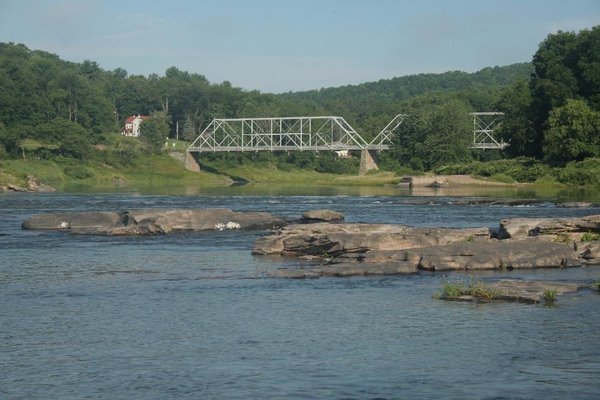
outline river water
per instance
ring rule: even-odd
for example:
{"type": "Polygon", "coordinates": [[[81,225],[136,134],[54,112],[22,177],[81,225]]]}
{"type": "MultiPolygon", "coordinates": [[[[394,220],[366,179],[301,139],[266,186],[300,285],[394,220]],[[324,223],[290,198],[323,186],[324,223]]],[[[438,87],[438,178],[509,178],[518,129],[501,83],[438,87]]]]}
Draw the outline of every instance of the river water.
{"type": "MultiPolygon", "coordinates": [[[[330,399],[420,398],[467,399],[597,399],[600,387],[600,296],[590,290],[558,298],[557,307],[517,304],[465,304],[432,299],[444,279],[453,279],[461,274],[283,280],[266,277],[268,270],[291,265],[298,261],[251,256],[252,243],[265,232],[230,231],[147,237],[102,237],[70,235],[63,232],[21,231],[21,221],[37,213],[82,210],[119,210],[135,208],[193,208],[228,207],[240,211],[261,210],[284,216],[297,216],[309,209],[327,208],[344,212],[348,222],[374,222],[453,227],[497,226],[500,218],[522,216],[576,216],[599,213],[599,209],[568,209],[545,203],[524,207],[457,205],[453,196],[411,197],[404,193],[313,190],[307,195],[300,189],[282,194],[266,190],[261,193],[234,189],[184,195],[114,194],[0,194],[0,398],[5,399],[330,399]]],[[[478,274],[476,279],[491,280],[506,277],[522,279],[562,279],[589,283],[600,278],[600,266],[568,270],[514,271],[478,274]]]]}

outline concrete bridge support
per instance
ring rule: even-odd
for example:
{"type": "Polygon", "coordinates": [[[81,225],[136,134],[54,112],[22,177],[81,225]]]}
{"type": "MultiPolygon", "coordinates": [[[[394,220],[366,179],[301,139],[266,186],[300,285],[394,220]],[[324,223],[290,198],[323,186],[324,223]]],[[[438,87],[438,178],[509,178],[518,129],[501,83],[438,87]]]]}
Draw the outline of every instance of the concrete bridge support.
{"type": "MultiPolygon", "coordinates": [[[[197,160],[191,152],[185,151],[185,156],[184,165],[186,169],[195,172],[200,172],[201,169],[199,164],[197,160]]],[[[198,155],[199,157],[199,153],[195,153],[198,155]]]]}
{"type": "Polygon", "coordinates": [[[360,164],[359,171],[359,175],[362,176],[366,175],[369,171],[373,170],[377,170],[379,169],[376,163],[376,151],[372,150],[362,149],[361,152],[360,164]]]}

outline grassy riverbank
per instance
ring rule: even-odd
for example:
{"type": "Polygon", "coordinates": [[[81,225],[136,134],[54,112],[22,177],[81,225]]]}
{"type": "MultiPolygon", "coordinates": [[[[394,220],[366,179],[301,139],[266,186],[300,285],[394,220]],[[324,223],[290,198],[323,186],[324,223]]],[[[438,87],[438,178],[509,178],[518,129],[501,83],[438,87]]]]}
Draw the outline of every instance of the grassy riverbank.
{"type": "Polygon", "coordinates": [[[401,178],[391,172],[382,172],[372,173],[365,176],[322,173],[292,167],[284,171],[268,165],[241,165],[233,167],[225,167],[217,165],[203,165],[203,170],[199,172],[192,172],[185,169],[179,161],[168,154],[139,157],[129,165],[111,165],[97,161],[81,162],[66,158],[57,157],[51,160],[23,159],[0,160],[0,186],[14,185],[26,188],[27,176],[33,176],[43,183],[61,190],[66,187],[113,188],[180,185],[182,186],[219,187],[229,186],[233,183],[268,184],[310,186],[377,186],[397,183],[401,178]]]}
{"type": "MultiPolygon", "coordinates": [[[[201,188],[221,188],[237,183],[261,186],[296,187],[394,187],[403,176],[424,174],[407,170],[393,172],[387,171],[375,171],[360,177],[347,160],[349,173],[342,174],[321,172],[284,162],[275,156],[261,155],[253,159],[230,160],[226,158],[202,157],[200,172],[192,172],[185,169],[181,161],[167,154],[144,154],[140,149],[127,153],[120,142],[130,138],[117,138],[102,150],[97,150],[90,161],[79,161],[72,158],[57,156],[40,159],[33,153],[25,153],[25,159],[0,159],[0,186],[12,185],[27,188],[27,176],[34,176],[42,183],[53,187],[60,191],[97,190],[111,191],[138,188],[158,189],[172,187],[201,188]]],[[[477,187],[497,187],[508,192],[509,196],[585,198],[590,196],[575,193],[584,186],[586,192],[598,192],[596,185],[590,184],[594,179],[598,162],[594,158],[562,169],[549,169],[527,159],[521,159],[448,166],[432,172],[448,182],[447,194],[451,195],[462,188],[477,187]],[[578,185],[567,185],[558,181],[565,177],[586,178],[578,185]],[[441,175],[445,173],[461,175],[441,175]],[[559,194],[566,191],[565,196],[559,194]]]]}
{"type": "Polygon", "coordinates": [[[69,159],[39,160],[1,160],[0,165],[0,185],[13,184],[19,186],[25,186],[28,174],[34,176],[41,182],[61,190],[65,186],[76,185],[84,187],[109,188],[115,188],[131,186],[137,186],[177,184],[213,187],[230,185],[231,181],[226,176],[205,172],[195,172],[187,171],[178,161],[167,155],[153,155],[144,158],[140,158],[133,164],[125,166],[112,166],[98,161],[82,162],[75,162],[69,159]]]}

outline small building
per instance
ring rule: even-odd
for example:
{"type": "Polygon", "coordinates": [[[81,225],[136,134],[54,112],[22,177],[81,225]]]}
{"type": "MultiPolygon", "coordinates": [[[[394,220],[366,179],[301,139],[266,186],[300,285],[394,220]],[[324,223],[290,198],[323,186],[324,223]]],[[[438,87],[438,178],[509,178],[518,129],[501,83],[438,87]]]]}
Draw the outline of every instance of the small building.
{"type": "Polygon", "coordinates": [[[140,137],[140,126],[142,122],[150,118],[150,116],[140,115],[128,117],[125,121],[124,128],[121,134],[125,136],[136,137],[140,137]]]}

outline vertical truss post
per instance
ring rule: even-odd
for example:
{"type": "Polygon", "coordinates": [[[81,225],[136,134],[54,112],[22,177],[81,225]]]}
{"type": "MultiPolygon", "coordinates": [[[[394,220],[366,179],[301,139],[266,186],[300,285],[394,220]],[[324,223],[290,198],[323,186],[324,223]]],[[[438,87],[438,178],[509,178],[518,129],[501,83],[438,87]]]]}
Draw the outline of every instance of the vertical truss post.
{"type": "Polygon", "coordinates": [[[505,149],[509,144],[497,139],[494,134],[494,130],[501,126],[504,113],[498,112],[476,112],[468,114],[473,117],[473,141],[470,147],[476,149],[505,149]]]}

